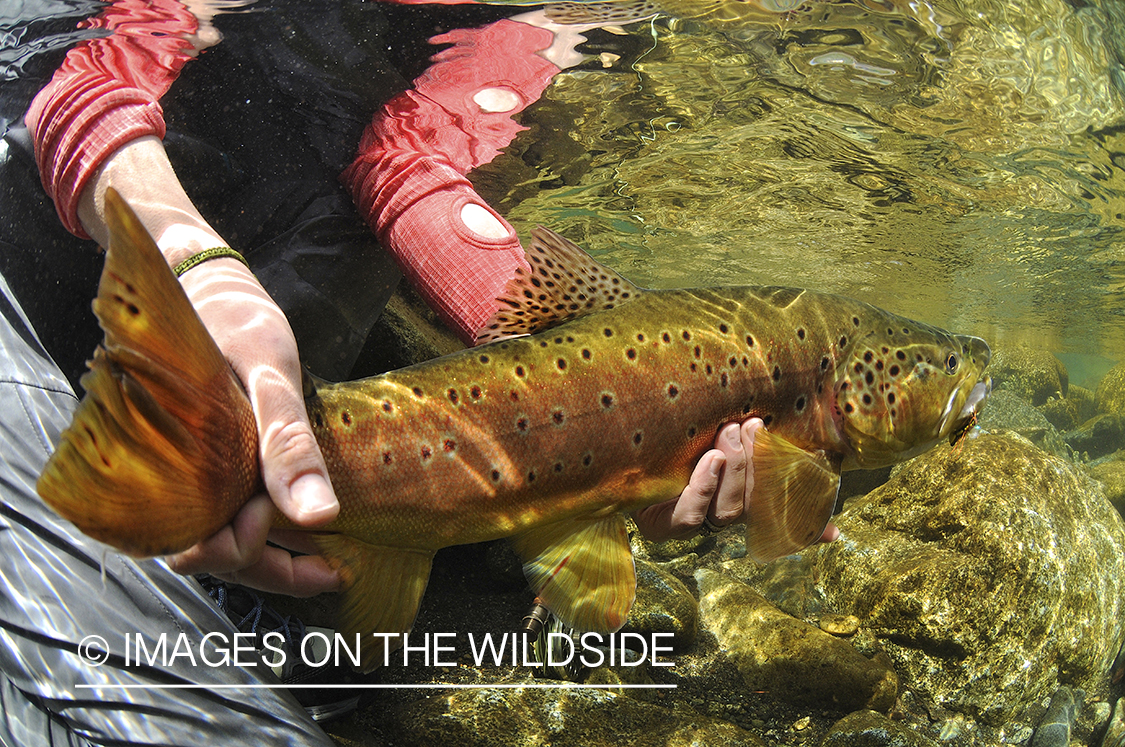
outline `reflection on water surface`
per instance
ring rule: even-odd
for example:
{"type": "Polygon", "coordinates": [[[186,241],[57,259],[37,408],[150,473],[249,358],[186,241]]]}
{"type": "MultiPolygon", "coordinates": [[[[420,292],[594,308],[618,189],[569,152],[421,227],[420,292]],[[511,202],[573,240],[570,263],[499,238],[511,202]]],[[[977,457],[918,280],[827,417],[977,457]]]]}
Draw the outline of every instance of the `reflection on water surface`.
{"type": "Polygon", "coordinates": [[[1121,126],[1125,103],[1125,7],[1117,3],[1071,4],[1062,1],[805,3],[776,13],[748,3],[663,0],[661,16],[626,26],[628,37],[590,33],[590,65],[560,75],[541,101],[522,116],[530,128],[503,157],[474,175],[479,188],[523,231],[539,223],[559,229],[641,284],[657,287],[731,283],[792,284],[848,294],[916,318],[1004,342],[1044,344],[1080,366],[1085,358],[1125,359],[1125,130],[1121,126]]]}

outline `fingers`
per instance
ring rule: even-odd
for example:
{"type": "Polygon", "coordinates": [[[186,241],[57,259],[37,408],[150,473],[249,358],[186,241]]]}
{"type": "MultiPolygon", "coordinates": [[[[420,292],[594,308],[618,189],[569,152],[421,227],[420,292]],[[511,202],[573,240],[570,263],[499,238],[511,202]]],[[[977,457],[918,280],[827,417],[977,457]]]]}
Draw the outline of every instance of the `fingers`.
{"type": "Polygon", "coordinates": [[[744,446],[743,432],[746,427],[731,423],[720,429],[715,446],[725,457],[725,467],[706,514],[715,526],[726,526],[741,517],[749,494],[752,489],[752,472],[750,460],[752,453],[752,438],[750,450],[744,446]],[[750,483],[746,482],[749,473],[750,483]]]}
{"type": "MultiPolygon", "coordinates": [[[[339,589],[340,577],[322,558],[315,556],[294,557],[287,549],[266,546],[266,537],[273,537],[271,530],[276,511],[270,496],[262,494],[251,499],[228,525],[206,540],[184,552],[165,559],[171,569],[182,574],[209,573],[219,578],[263,590],[295,596],[308,596],[339,589]]],[[[304,552],[317,553],[315,543],[302,532],[277,532],[278,537],[287,546],[304,552]]]]}
{"type": "Polygon", "coordinates": [[[634,514],[634,519],[642,533],[647,539],[657,542],[690,537],[696,533],[706,516],[719,485],[726,459],[722,451],[712,450],[706,453],[696,465],[688,485],[679,497],[642,509],[634,514]]]}

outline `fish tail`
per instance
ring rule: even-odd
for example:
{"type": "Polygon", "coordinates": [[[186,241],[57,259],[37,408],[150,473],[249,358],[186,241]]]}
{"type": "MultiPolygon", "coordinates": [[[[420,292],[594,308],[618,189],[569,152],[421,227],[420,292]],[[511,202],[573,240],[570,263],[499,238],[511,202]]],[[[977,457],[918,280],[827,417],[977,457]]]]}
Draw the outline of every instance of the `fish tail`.
{"type": "Polygon", "coordinates": [[[110,238],[94,310],[106,335],[81,381],[85,394],[36,486],[45,502],[88,535],[138,557],[177,553],[203,540],[228,523],[258,485],[257,433],[250,401],[150,236],[125,202],[111,188],[105,198],[110,238]]]}

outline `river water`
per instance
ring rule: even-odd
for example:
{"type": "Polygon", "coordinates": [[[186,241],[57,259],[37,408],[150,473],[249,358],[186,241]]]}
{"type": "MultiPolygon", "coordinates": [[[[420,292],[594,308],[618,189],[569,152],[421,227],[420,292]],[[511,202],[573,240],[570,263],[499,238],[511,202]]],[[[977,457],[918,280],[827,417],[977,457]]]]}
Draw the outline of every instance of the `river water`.
{"type": "Polygon", "coordinates": [[[784,284],[848,294],[911,317],[986,337],[991,343],[1045,346],[1068,363],[1077,384],[1087,382],[1125,354],[1125,5],[1113,0],[1091,4],[1076,0],[808,3],[790,6],[673,1],[658,16],[589,38],[587,65],[563,73],[521,120],[530,127],[501,158],[475,174],[477,186],[522,232],[539,222],[562,232],[640,284],[655,287],[709,284],[784,284]]]}

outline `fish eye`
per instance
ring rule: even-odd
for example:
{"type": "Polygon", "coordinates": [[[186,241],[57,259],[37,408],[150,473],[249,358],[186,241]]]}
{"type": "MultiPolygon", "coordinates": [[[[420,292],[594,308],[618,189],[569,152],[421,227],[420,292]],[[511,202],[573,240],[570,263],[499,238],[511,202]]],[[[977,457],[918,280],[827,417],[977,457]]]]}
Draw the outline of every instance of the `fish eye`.
{"type": "Polygon", "coordinates": [[[958,356],[954,353],[950,353],[945,361],[946,373],[951,374],[955,373],[959,364],[958,356]]]}

